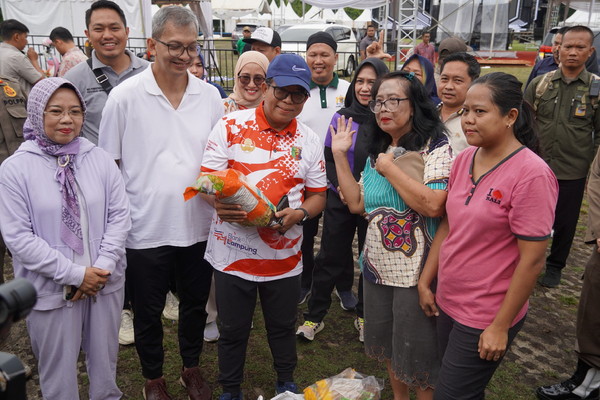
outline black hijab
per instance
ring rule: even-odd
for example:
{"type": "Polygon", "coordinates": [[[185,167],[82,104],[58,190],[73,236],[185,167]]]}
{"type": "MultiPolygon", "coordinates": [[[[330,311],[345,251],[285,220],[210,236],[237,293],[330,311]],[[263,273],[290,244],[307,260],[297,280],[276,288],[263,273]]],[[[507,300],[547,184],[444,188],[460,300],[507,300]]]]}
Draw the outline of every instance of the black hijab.
{"type": "MultiPolygon", "coordinates": [[[[358,124],[358,130],[356,133],[356,141],[354,145],[354,159],[353,173],[354,177],[358,181],[363,170],[368,156],[368,149],[377,126],[374,113],[365,105],[361,105],[356,97],[355,90],[355,82],[361,70],[366,66],[370,66],[374,68],[378,79],[389,72],[388,68],[384,62],[376,58],[368,58],[359,64],[354,77],[346,94],[344,106],[338,113],[348,118],[352,117],[353,121],[358,124]]],[[[335,189],[339,185],[336,172],[335,165],[331,148],[326,146],[324,150],[327,177],[329,181],[335,189]]]]}
{"type": "Polygon", "coordinates": [[[354,77],[346,94],[344,106],[338,113],[346,117],[347,118],[352,117],[354,121],[362,125],[369,120],[374,118],[374,114],[369,110],[368,106],[361,105],[356,97],[355,90],[355,86],[356,80],[362,68],[366,66],[371,66],[375,70],[377,78],[380,78],[389,72],[387,65],[384,62],[377,58],[367,58],[359,64],[354,77]]]}

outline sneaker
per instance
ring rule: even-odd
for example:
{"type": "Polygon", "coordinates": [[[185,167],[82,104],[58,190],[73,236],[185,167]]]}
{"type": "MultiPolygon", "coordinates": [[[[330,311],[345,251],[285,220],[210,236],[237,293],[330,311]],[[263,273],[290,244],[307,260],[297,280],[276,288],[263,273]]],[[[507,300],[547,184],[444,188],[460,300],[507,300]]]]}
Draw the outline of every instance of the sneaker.
{"type": "Polygon", "coordinates": [[[355,308],[358,302],[357,298],[351,290],[347,291],[339,291],[338,292],[336,288],[334,291],[337,296],[340,300],[340,305],[343,310],[348,311],[353,311],[355,308]]]}
{"type": "Polygon", "coordinates": [[[540,285],[550,288],[555,288],[559,286],[561,278],[561,269],[553,267],[547,266],[544,276],[539,281],[540,285]]]}
{"type": "Polygon", "coordinates": [[[303,304],[308,298],[310,296],[311,290],[310,288],[301,288],[298,304],[299,305],[303,304]]]}
{"type": "Polygon", "coordinates": [[[214,342],[218,341],[220,335],[216,320],[212,322],[208,323],[207,323],[204,330],[204,341],[211,343],[214,342]]]}
{"type": "Polygon", "coordinates": [[[587,396],[583,398],[573,392],[578,386],[573,380],[569,379],[565,381],[554,385],[538,387],[536,391],[536,396],[541,400],[580,400],[584,399],[589,400],[599,400],[599,389],[595,389],[587,396]]]}
{"type": "Polygon", "coordinates": [[[163,313],[164,318],[169,319],[174,321],[178,321],[179,307],[179,301],[175,295],[171,292],[168,292],[164,309],[162,315],[163,313]]]}
{"type": "Polygon", "coordinates": [[[354,322],[354,325],[357,330],[358,330],[359,334],[359,341],[362,343],[364,343],[364,318],[358,317],[357,317],[354,322]]]}
{"type": "Polygon", "coordinates": [[[243,400],[243,395],[241,390],[236,396],[232,395],[232,393],[224,393],[219,396],[218,400],[243,400]]]}
{"type": "Polygon", "coordinates": [[[186,388],[189,400],[212,400],[212,391],[207,383],[202,376],[199,367],[193,367],[191,368],[184,368],[181,373],[180,382],[183,387],[186,388]]]}
{"type": "Polygon", "coordinates": [[[125,309],[121,313],[121,322],[118,336],[120,345],[129,345],[133,344],[135,340],[134,338],[133,315],[133,311],[125,309]]]}
{"type": "Polygon", "coordinates": [[[276,395],[283,393],[287,391],[296,394],[298,393],[298,389],[297,385],[293,382],[287,382],[281,383],[278,381],[275,386],[276,390],[275,396],[276,395]]]}
{"type": "Polygon", "coordinates": [[[172,398],[167,391],[165,379],[162,377],[160,378],[146,381],[142,391],[144,400],[172,400],[172,398]]]}
{"type": "Polygon", "coordinates": [[[316,334],[323,330],[324,326],[324,322],[319,322],[305,321],[304,324],[299,327],[296,333],[296,335],[310,341],[313,341],[316,334]]]}

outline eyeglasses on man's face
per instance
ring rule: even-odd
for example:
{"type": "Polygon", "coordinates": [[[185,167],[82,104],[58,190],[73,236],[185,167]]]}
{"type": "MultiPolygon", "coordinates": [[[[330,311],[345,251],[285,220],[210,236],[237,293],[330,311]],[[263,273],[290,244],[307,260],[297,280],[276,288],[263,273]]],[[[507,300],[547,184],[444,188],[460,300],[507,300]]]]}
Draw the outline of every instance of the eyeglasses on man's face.
{"type": "Polygon", "coordinates": [[[373,100],[369,102],[369,107],[372,112],[377,113],[381,112],[381,111],[384,106],[387,111],[392,112],[396,111],[399,107],[399,106],[402,101],[409,100],[409,98],[390,98],[384,101],[378,100],[373,100]]]}
{"type": "Polygon", "coordinates": [[[158,39],[153,39],[167,47],[169,55],[176,58],[182,56],[186,50],[189,57],[193,58],[197,56],[197,43],[191,44],[185,47],[183,44],[175,42],[173,43],[166,43],[158,39]]]}
{"type": "Polygon", "coordinates": [[[300,104],[306,101],[309,96],[307,92],[303,90],[299,91],[291,91],[284,88],[271,85],[274,91],[275,98],[281,101],[285,100],[289,95],[293,104],[300,104]]]}

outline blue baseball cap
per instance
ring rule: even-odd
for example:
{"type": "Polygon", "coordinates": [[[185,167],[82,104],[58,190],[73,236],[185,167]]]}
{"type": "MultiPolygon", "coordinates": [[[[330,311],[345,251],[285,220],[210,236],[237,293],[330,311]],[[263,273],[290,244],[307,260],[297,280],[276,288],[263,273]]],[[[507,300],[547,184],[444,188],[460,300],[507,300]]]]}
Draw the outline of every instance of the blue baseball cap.
{"type": "Polygon", "coordinates": [[[297,85],[301,86],[308,92],[310,92],[311,73],[308,66],[303,58],[296,54],[287,53],[278,55],[273,59],[269,65],[266,76],[267,79],[273,79],[277,86],[282,87],[297,85]]]}

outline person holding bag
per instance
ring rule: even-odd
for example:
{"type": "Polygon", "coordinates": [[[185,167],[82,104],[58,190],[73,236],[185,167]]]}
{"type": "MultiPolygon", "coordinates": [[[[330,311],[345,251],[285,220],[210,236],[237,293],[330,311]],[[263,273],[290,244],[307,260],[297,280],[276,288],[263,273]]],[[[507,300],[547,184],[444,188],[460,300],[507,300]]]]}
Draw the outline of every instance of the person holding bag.
{"type": "Polygon", "coordinates": [[[358,214],[367,213],[368,224],[366,240],[360,262],[364,277],[364,334],[366,355],[386,362],[395,399],[409,399],[409,389],[415,389],[418,400],[431,399],[437,378],[439,366],[435,320],[424,318],[419,308],[417,282],[434,234],[445,209],[446,187],[452,161],[451,150],[435,108],[421,82],[411,73],[397,71],[385,75],[373,85],[370,108],[375,114],[377,127],[369,144],[369,156],[359,183],[355,180],[346,154],[353,141],[352,118],[339,117],[337,131],[331,128],[332,150],[340,188],[351,212],[358,214]],[[406,150],[417,153],[422,159],[424,166],[422,181],[413,179],[394,163],[395,155],[406,150]]]}

